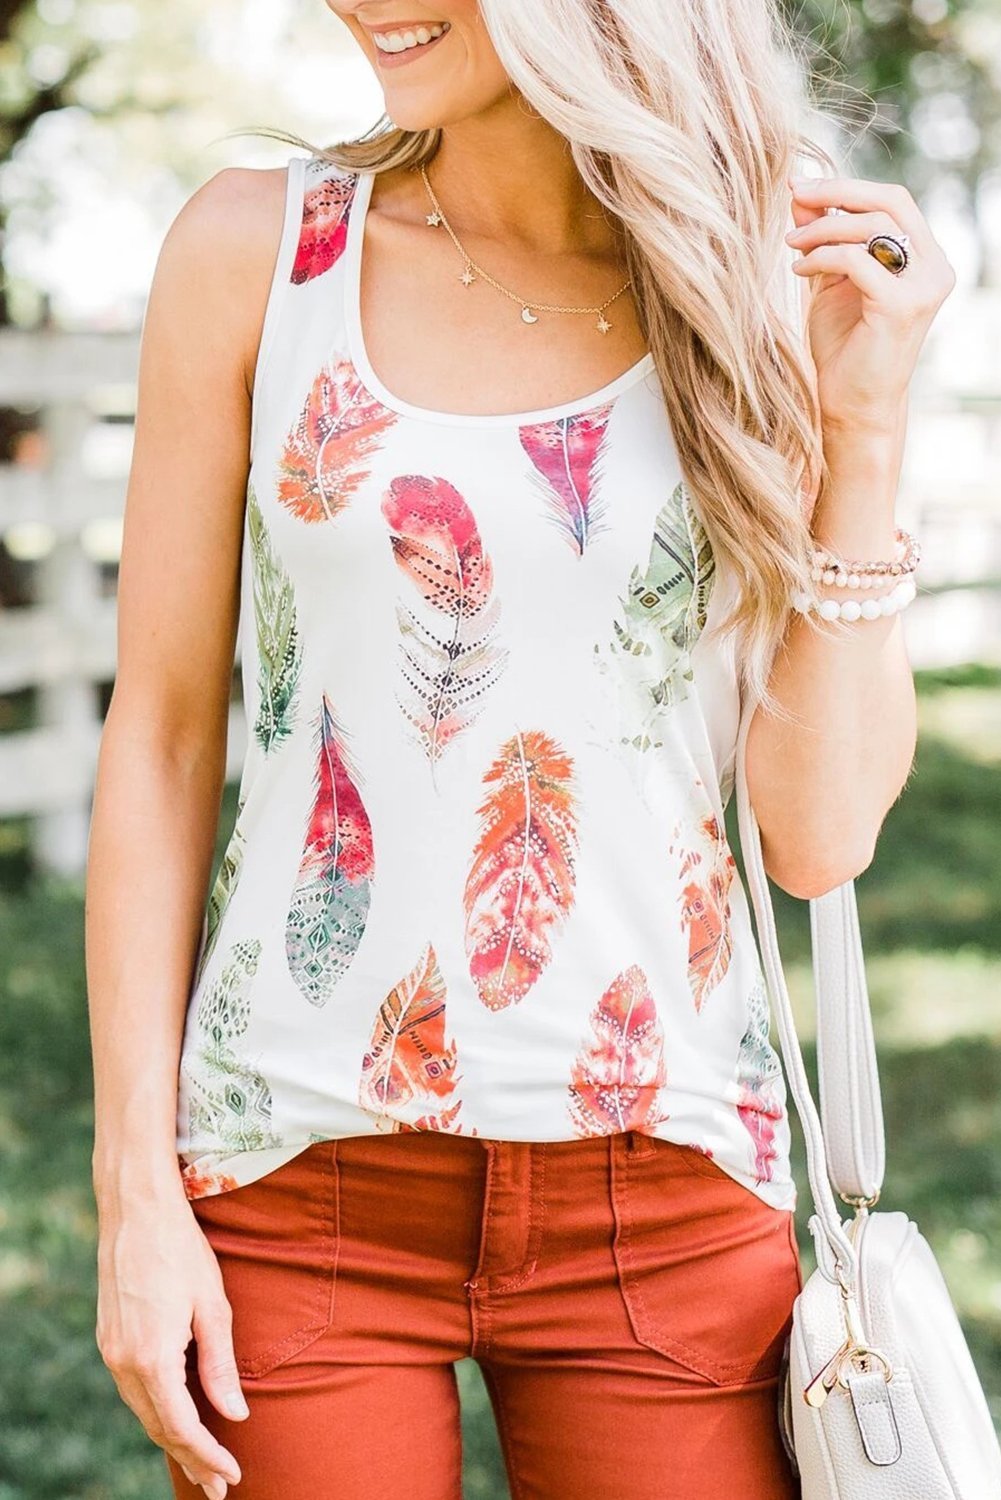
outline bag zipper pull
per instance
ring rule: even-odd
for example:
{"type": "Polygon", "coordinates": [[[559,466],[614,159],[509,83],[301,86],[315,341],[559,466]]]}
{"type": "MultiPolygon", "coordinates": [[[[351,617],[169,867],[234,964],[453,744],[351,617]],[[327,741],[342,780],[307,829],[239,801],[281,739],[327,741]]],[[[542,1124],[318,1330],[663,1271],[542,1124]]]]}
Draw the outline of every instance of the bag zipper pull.
{"type": "Polygon", "coordinates": [[[811,1380],[803,1392],[804,1400],[815,1409],[821,1407],[837,1381],[842,1362],[857,1346],[852,1338],[847,1338],[829,1360],[811,1380]]]}

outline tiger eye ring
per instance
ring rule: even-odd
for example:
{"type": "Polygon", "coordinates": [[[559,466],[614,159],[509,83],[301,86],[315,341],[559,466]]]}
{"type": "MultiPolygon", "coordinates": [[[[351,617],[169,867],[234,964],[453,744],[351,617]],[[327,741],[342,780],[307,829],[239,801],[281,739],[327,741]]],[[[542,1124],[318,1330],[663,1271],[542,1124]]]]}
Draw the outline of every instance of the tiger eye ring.
{"type": "Polygon", "coordinates": [[[866,245],[867,252],[881,265],[893,274],[898,275],[905,269],[909,259],[907,248],[910,239],[907,235],[895,236],[884,232],[871,237],[866,245]]]}

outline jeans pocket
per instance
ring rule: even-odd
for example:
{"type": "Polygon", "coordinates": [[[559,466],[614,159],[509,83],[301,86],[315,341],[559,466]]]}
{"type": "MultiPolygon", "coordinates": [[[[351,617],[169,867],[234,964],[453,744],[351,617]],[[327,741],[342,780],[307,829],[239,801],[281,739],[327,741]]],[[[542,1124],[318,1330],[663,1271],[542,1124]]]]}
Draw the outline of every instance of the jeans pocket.
{"type": "Polygon", "coordinates": [[[263,1376],[291,1359],[330,1327],[333,1318],[339,1236],[339,1184],[335,1141],[313,1143],[288,1162],[257,1180],[192,1202],[192,1208],[217,1258],[233,1316],[233,1343],[238,1373],[246,1377],[263,1376]]]}
{"type": "Polygon", "coordinates": [[[613,1248],[621,1293],[634,1335],[640,1343],[668,1357],[686,1371],[718,1386],[778,1378],[800,1276],[789,1210],[774,1209],[695,1148],[624,1133],[613,1152],[611,1189],[616,1223],[613,1248]]]}

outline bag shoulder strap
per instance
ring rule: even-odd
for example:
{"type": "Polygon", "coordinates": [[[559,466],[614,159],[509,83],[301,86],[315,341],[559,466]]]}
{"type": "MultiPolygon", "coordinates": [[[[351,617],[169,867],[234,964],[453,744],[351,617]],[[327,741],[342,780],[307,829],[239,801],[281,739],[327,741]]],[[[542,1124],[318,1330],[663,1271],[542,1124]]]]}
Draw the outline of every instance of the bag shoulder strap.
{"type": "Polygon", "coordinates": [[[857,1255],[843,1224],[831,1183],[847,1196],[872,1196],[881,1183],[884,1157],[882,1112],[853,881],[811,901],[811,931],[817,1004],[818,1058],[824,1114],[823,1126],[810,1090],[781,961],[757,822],[750,803],[746,774],[746,739],[757,702],[749,697],[742,707],[735,756],[735,786],[740,839],[767,989],[778,1033],[786,1074],[804,1133],[809,1183],[817,1220],[838,1267],[853,1285],[857,1275],[857,1255]]]}
{"type": "Polygon", "coordinates": [[[817,1021],[817,1047],[821,1110],[829,1174],[834,1187],[845,1199],[875,1199],[881,1188],[885,1166],[885,1140],[877,1062],[859,926],[854,882],[850,881],[810,901],[812,952],[817,1021]]]}

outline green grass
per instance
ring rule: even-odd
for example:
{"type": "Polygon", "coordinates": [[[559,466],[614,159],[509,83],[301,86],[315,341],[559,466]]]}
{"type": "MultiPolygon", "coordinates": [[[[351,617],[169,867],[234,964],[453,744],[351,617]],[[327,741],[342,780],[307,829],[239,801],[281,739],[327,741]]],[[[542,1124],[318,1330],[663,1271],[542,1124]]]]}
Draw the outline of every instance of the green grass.
{"type": "MultiPolygon", "coordinates": [[[[1001,1240],[1001,864],[998,852],[998,809],[1001,798],[1001,671],[975,666],[952,673],[918,673],[922,737],[911,783],[886,820],[874,863],[857,883],[887,1118],[888,1168],[883,1203],[915,1217],[942,1263],[995,1412],[1001,1421],[1001,1269],[996,1250],[1001,1240]]],[[[82,889],[70,883],[25,879],[24,825],[0,825],[0,1327],[0,1500],[167,1500],[163,1461],[119,1399],[94,1347],[94,1214],[88,1174],[92,1118],[82,954],[82,889]]],[[[477,1369],[462,1363],[466,1500],[500,1500],[506,1494],[489,1407],[477,1369]]],[[[807,908],[775,892],[781,941],[803,1036],[811,1037],[807,908]]],[[[798,1124],[794,1123],[794,1163],[805,1209],[808,1202],[798,1124]]],[[[218,836],[221,851],[236,805],[231,788],[218,836]]],[[[813,1263],[803,1212],[800,1230],[805,1262],[813,1263]]]]}

